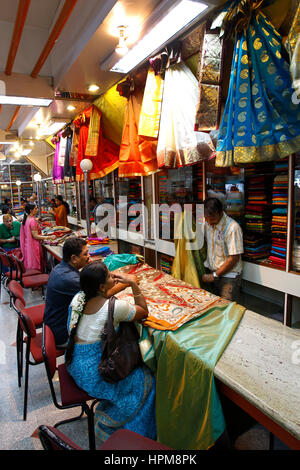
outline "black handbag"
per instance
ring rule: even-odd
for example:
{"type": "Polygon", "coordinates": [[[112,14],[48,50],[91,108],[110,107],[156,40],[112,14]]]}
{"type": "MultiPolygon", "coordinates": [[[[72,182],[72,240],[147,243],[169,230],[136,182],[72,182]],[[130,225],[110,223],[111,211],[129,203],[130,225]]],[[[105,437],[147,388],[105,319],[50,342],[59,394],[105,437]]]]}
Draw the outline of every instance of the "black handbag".
{"type": "Polygon", "coordinates": [[[116,299],[113,295],[109,300],[108,309],[108,318],[105,324],[101,337],[102,354],[98,369],[100,374],[106,382],[115,383],[127,377],[138,365],[142,363],[142,359],[138,343],[139,337],[137,330],[133,322],[120,322],[118,331],[116,333],[113,322],[114,310],[114,304],[116,299]]]}

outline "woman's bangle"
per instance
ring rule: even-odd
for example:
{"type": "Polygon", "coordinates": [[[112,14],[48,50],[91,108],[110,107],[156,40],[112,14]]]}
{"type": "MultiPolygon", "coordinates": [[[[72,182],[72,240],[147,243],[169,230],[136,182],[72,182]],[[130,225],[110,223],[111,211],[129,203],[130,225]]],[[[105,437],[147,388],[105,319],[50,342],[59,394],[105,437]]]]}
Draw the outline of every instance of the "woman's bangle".
{"type": "Polygon", "coordinates": [[[144,294],[140,293],[132,296],[134,296],[134,298],[140,296],[144,296],[142,295],[144,294]]]}

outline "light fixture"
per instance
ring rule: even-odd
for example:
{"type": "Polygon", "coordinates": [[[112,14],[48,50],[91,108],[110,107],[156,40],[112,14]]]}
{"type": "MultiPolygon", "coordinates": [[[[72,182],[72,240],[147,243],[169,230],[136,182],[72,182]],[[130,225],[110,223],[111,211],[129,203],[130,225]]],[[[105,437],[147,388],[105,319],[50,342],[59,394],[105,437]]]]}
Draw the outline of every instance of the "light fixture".
{"type": "Polygon", "coordinates": [[[115,50],[117,53],[118,54],[123,56],[123,55],[127,54],[128,50],[126,43],[127,36],[126,38],[125,33],[127,26],[121,25],[122,26],[118,26],[119,34],[119,42],[115,49],[115,50]]]}
{"type": "Polygon", "coordinates": [[[17,186],[20,186],[22,184],[20,180],[17,180],[16,183],[17,186]]]}
{"type": "Polygon", "coordinates": [[[0,104],[17,105],[31,106],[42,107],[48,107],[49,105],[52,101],[52,99],[33,98],[27,97],[22,97],[10,96],[0,95],[0,104]]]}
{"type": "Polygon", "coordinates": [[[32,151],[32,149],[24,149],[21,151],[21,155],[24,156],[28,156],[32,151]]]}
{"type": "Polygon", "coordinates": [[[95,84],[91,84],[88,88],[89,91],[92,92],[97,92],[95,91],[99,90],[99,86],[95,84]]]}
{"type": "Polygon", "coordinates": [[[68,105],[67,108],[67,110],[72,111],[74,111],[76,109],[74,105],[68,105]]]}
{"type": "Polygon", "coordinates": [[[38,182],[41,181],[41,175],[39,173],[35,173],[37,174],[34,174],[33,179],[34,177],[34,181],[38,182]]]}
{"type": "Polygon", "coordinates": [[[66,121],[60,121],[56,122],[50,121],[38,126],[37,135],[36,133],[36,138],[39,139],[43,136],[49,136],[54,134],[60,130],[66,125],[66,121]]]}
{"type": "MultiPolygon", "coordinates": [[[[146,35],[123,57],[109,70],[112,71],[122,73],[127,73],[164,46],[170,40],[176,37],[190,26],[200,14],[204,12],[209,7],[205,3],[197,2],[190,0],[183,0],[178,4],[158,22],[154,25],[146,35]]],[[[112,57],[110,57],[101,65],[104,70],[111,66],[112,57]]],[[[153,17],[157,17],[158,14],[154,12],[153,17]]],[[[154,18],[152,21],[155,23],[154,18]]]]}
{"type": "Polygon", "coordinates": [[[15,140],[13,141],[0,141],[0,144],[6,145],[10,145],[18,143],[19,142],[15,140]]]}
{"type": "Polygon", "coordinates": [[[80,162],[80,166],[83,172],[87,172],[91,170],[93,166],[93,164],[91,160],[89,159],[84,159],[80,162]]]}

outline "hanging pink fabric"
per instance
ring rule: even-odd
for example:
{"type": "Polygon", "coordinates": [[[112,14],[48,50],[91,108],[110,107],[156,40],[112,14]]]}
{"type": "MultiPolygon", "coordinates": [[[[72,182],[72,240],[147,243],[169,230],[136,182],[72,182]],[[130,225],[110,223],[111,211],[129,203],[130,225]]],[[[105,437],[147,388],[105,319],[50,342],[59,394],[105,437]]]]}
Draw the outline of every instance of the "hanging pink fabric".
{"type": "Polygon", "coordinates": [[[60,135],[56,135],[51,141],[52,143],[56,145],[55,150],[55,154],[53,164],[52,176],[52,180],[54,184],[62,183],[64,180],[64,167],[59,165],[58,159],[59,161],[60,143],[60,135]]]}

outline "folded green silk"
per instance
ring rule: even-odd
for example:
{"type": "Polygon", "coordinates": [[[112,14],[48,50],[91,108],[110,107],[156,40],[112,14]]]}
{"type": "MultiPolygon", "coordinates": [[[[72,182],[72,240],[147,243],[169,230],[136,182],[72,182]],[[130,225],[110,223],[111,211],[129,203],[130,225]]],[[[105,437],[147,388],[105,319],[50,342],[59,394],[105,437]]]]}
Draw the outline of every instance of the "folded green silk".
{"type": "Polygon", "coordinates": [[[156,373],[156,408],[158,441],[177,450],[209,449],[225,430],[225,422],[213,375],[214,368],[218,360],[229,343],[242,318],[245,308],[233,302],[224,307],[210,308],[206,314],[185,324],[175,331],[159,331],[139,325],[141,338],[140,346],[144,362],[156,373]]]}

